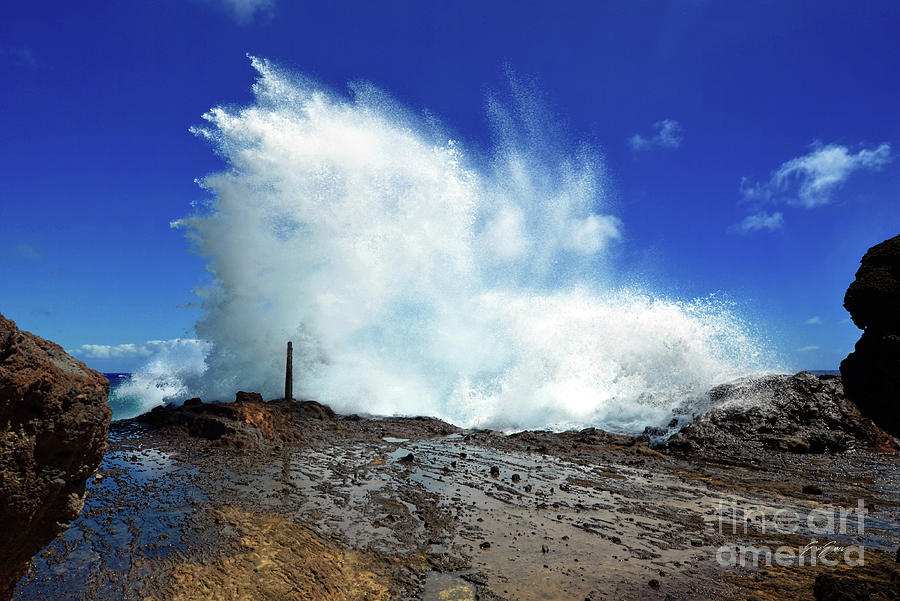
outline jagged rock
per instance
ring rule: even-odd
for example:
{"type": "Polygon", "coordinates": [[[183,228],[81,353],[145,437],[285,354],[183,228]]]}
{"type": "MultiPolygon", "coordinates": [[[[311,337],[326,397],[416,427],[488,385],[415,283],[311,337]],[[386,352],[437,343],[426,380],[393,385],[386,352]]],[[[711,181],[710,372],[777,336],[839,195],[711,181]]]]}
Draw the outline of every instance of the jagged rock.
{"type": "Polygon", "coordinates": [[[234,403],[206,403],[197,398],[187,400],[180,406],[171,405],[158,407],[135,419],[140,422],[158,428],[175,428],[185,430],[188,435],[209,440],[221,445],[240,448],[258,447],[273,443],[298,441],[303,431],[292,424],[293,418],[327,420],[336,417],[332,409],[313,401],[291,401],[277,400],[266,403],[258,393],[238,391],[234,403]]]}
{"type": "Polygon", "coordinates": [[[870,327],[885,331],[900,332],[900,234],[869,249],[861,260],[861,265],[855,276],[855,281],[849,286],[844,299],[844,306],[850,314],[853,321],[861,330],[870,327]]]}
{"type": "Polygon", "coordinates": [[[840,376],[816,376],[805,371],[793,375],[774,375],[744,379],[716,387],[709,392],[714,407],[688,424],[657,448],[687,454],[698,452],[708,455],[715,453],[727,458],[739,458],[763,451],[776,451],[794,453],[813,453],[840,452],[856,447],[896,451],[896,442],[859,412],[856,406],[845,398],[840,376]]]}
{"type": "Polygon", "coordinates": [[[840,365],[847,395],[866,415],[895,436],[900,437],[900,236],[896,236],[869,249],[862,259],[854,281],[845,294],[844,305],[856,325],[864,331],[853,352],[840,365]]]}
{"type": "Polygon", "coordinates": [[[32,557],[68,526],[82,511],[86,479],[99,467],[106,446],[111,411],[107,402],[109,383],[106,378],[70,356],[59,346],[32,334],[18,330],[14,322],[0,315],[0,600],[10,599],[17,583],[27,570],[32,557]]]}

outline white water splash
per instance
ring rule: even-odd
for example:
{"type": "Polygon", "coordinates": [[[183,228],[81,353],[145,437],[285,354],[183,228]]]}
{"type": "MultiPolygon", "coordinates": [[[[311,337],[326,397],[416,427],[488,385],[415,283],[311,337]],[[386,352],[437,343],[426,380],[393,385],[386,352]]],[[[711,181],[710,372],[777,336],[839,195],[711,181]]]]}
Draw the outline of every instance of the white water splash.
{"type": "Polygon", "coordinates": [[[728,305],[713,298],[685,302],[659,298],[642,289],[614,289],[600,276],[608,270],[607,249],[624,241],[624,225],[609,211],[602,160],[588,148],[567,151],[564,140],[545,128],[551,121],[521,89],[514,89],[512,110],[493,99],[489,106],[497,137],[495,154],[487,161],[463,150],[430,121],[417,119],[371,86],[355,85],[348,99],[259,60],[252,61],[260,76],[254,87],[256,102],[248,107],[215,108],[204,116],[208,124],[193,131],[211,142],[229,166],[201,181],[214,200],[195,215],[177,222],[208,261],[213,283],[199,291],[206,315],[196,326],[198,336],[211,344],[204,373],[182,380],[187,394],[230,401],[236,390],[257,390],[270,399],[282,396],[284,341],[295,341],[294,396],[316,399],[341,412],[434,415],[458,424],[518,429],[596,426],[620,432],[661,424],[702,400],[711,385],[767,368],[765,349],[728,305]]]}
{"type": "Polygon", "coordinates": [[[153,355],[143,366],[124,381],[113,386],[110,392],[109,402],[114,412],[114,419],[125,419],[137,416],[161,404],[168,399],[184,399],[190,396],[185,382],[205,372],[205,357],[211,348],[208,344],[198,340],[178,339],[157,344],[144,345],[153,348],[153,355]]]}

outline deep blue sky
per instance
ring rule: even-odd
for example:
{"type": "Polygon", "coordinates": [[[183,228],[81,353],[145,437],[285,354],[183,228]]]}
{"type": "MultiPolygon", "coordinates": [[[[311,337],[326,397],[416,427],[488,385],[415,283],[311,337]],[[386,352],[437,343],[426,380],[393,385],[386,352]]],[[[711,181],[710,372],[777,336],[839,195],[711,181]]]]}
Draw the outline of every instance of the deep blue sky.
{"type": "MultiPolygon", "coordinates": [[[[192,180],[222,167],[208,145],[187,132],[212,105],[249,102],[253,76],[246,53],[274,60],[341,90],[350,80],[369,80],[415,111],[429,110],[470,147],[488,148],[491,134],[485,114],[486,94],[505,88],[508,69],[535,83],[574,138],[597,145],[606,159],[625,236],[620,252],[621,273],[656,282],[662,292],[686,298],[721,291],[735,299],[751,319],[763,325],[791,368],[835,368],[859,336],[840,304],[865,249],[900,230],[900,8],[896,1],[872,2],[521,2],[300,2],[245,0],[136,1],[13,3],[5,8],[0,34],[0,311],[23,327],[74,350],[84,345],[118,345],[193,336],[192,288],[203,280],[203,264],[169,222],[191,212],[190,202],[205,197],[192,180]]],[[[123,351],[117,359],[87,358],[97,368],[130,370],[141,358],[123,351]]]]}

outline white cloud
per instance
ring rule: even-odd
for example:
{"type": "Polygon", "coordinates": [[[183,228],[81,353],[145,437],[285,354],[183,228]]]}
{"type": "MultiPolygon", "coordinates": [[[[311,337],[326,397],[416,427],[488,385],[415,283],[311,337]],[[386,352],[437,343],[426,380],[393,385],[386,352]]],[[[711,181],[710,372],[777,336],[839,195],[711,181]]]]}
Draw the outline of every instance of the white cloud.
{"type": "Polygon", "coordinates": [[[257,13],[270,13],[274,6],[274,0],[218,0],[225,9],[232,14],[238,23],[247,23],[253,20],[257,13]]]}
{"type": "Polygon", "coordinates": [[[785,162],[773,172],[768,183],[753,183],[747,178],[742,178],[741,193],[745,200],[756,202],[784,202],[809,208],[813,208],[830,203],[833,192],[855,172],[865,170],[878,170],[892,160],[890,143],[883,143],[873,149],[862,149],[854,154],[845,146],[833,144],[825,146],[814,144],[811,151],[807,154],[785,162]]]}
{"type": "Polygon", "coordinates": [[[805,324],[810,325],[819,325],[823,323],[823,322],[820,316],[816,315],[816,316],[811,317],[805,321],[805,324]]]}
{"type": "Polygon", "coordinates": [[[768,181],[755,182],[746,177],[742,178],[740,186],[742,201],[751,205],[756,212],[748,216],[736,227],[744,233],[762,230],[773,230],[783,227],[783,216],[781,212],[768,213],[763,207],[782,204],[812,208],[830,204],[833,194],[855,171],[878,170],[892,160],[890,143],[883,143],[872,149],[861,149],[854,154],[845,146],[834,144],[824,145],[814,142],[809,153],[784,162],[772,173],[768,181]]]}
{"type": "Polygon", "coordinates": [[[138,344],[129,343],[116,345],[105,345],[85,344],[80,347],[68,350],[69,353],[83,359],[104,359],[137,358],[151,357],[160,353],[190,348],[203,348],[207,343],[194,339],[172,339],[170,340],[152,340],[138,344]]]}
{"type": "Polygon", "coordinates": [[[636,152],[648,150],[655,148],[678,148],[683,140],[683,130],[680,124],[674,120],[666,119],[655,123],[654,126],[656,133],[647,139],[639,134],[634,134],[628,138],[628,143],[631,149],[636,152]]]}
{"type": "Polygon", "coordinates": [[[820,350],[820,346],[810,345],[809,345],[796,349],[795,348],[796,352],[810,352],[820,350]]]}
{"type": "Polygon", "coordinates": [[[764,230],[772,231],[782,228],[784,223],[782,212],[775,212],[771,214],[764,212],[754,214],[749,215],[738,224],[737,228],[743,233],[749,233],[764,230]]]}

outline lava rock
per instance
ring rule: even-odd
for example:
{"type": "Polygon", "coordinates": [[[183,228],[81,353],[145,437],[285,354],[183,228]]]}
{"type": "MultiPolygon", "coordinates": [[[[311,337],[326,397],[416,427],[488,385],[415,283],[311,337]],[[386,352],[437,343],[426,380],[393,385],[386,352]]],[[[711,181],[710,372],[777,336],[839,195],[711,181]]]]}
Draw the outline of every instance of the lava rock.
{"type": "Polygon", "coordinates": [[[14,322],[0,315],[0,600],[10,599],[17,583],[27,570],[33,556],[48,544],[80,514],[84,500],[86,481],[99,466],[105,451],[112,412],[107,402],[109,383],[105,377],[69,355],[59,346],[30,333],[19,330],[14,322]]]}
{"type": "Polygon", "coordinates": [[[900,437],[900,235],[870,248],[863,257],[858,271],[844,298],[844,305],[857,327],[864,330],[854,350],[841,363],[841,373],[848,398],[854,402],[862,412],[891,434],[900,437]]]}
{"type": "Polygon", "coordinates": [[[883,331],[900,332],[900,275],[900,234],[869,249],[861,260],[861,265],[855,275],[855,281],[851,283],[845,295],[844,306],[850,314],[855,325],[864,330],[870,327],[883,331]]]}
{"type": "Polygon", "coordinates": [[[900,567],[891,566],[883,562],[874,562],[867,561],[865,566],[860,566],[850,570],[837,570],[820,574],[815,579],[813,587],[813,596],[816,601],[888,601],[900,599],[900,567]]]}
{"type": "Polygon", "coordinates": [[[289,401],[279,400],[265,402],[259,393],[238,391],[234,403],[205,403],[196,398],[184,402],[181,406],[171,405],[156,407],[151,411],[134,419],[138,422],[155,427],[185,431],[190,436],[208,440],[218,445],[237,448],[260,448],[271,444],[296,442],[301,436],[302,428],[293,427],[294,420],[331,420],[336,416],[331,409],[314,401],[289,401]]]}
{"type": "Polygon", "coordinates": [[[864,331],[854,350],[842,362],[840,368],[847,396],[866,415],[894,436],[900,437],[900,236],[896,236],[871,248],[865,253],[855,279],[846,292],[844,304],[855,324],[864,331]]]}
{"type": "Polygon", "coordinates": [[[864,416],[856,406],[845,398],[841,378],[837,376],[816,376],[805,371],[794,375],[771,375],[743,379],[713,388],[709,394],[713,407],[656,447],[661,450],[686,455],[716,451],[716,456],[728,460],[745,460],[761,453],[778,452],[801,454],[816,454],[842,452],[857,447],[890,451],[897,451],[897,442],[864,416]]]}

